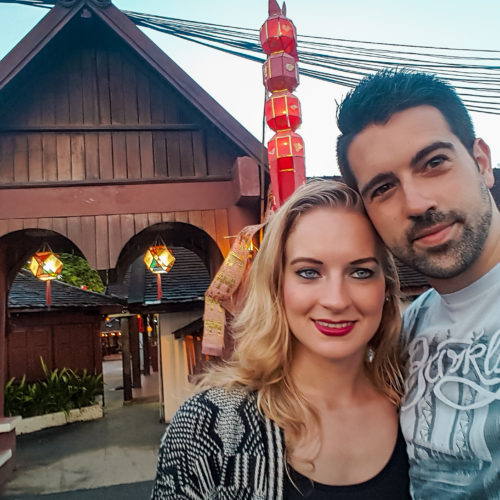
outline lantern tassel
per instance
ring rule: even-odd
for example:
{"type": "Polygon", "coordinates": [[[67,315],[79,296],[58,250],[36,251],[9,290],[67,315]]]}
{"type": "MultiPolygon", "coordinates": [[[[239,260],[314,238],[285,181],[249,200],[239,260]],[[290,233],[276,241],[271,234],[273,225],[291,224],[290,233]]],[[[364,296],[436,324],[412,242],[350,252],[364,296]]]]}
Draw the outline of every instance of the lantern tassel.
{"type": "Polygon", "coordinates": [[[159,273],[157,273],[157,299],[160,300],[162,299],[162,287],[161,274],[159,273]]]}
{"type": "Polygon", "coordinates": [[[51,280],[47,280],[46,283],[46,302],[47,306],[50,306],[52,302],[51,295],[51,280]]]}

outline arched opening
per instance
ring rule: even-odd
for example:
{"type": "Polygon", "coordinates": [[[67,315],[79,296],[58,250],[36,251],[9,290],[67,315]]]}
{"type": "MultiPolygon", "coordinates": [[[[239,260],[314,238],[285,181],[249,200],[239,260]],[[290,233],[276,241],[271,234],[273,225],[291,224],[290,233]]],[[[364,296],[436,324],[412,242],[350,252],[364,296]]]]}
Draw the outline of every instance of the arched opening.
{"type": "MultiPolygon", "coordinates": [[[[216,242],[203,230],[193,225],[181,222],[164,222],[149,226],[131,238],[122,248],[115,269],[109,272],[108,293],[118,296],[127,302],[127,318],[122,317],[121,337],[124,399],[149,399],[156,394],[160,401],[161,417],[165,415],[164,408],[175,408],[179,405],[177,399],[190,391],[189,377],[196,368],[196,363],[201,356],[202,317],[203,313],[204,294],[224,258],[216,242]],[[156,276],[148,271],[143,261],[143,257],[148,247],[160,241],[166,244],[176,259],[172,269],[162,277],[161,285],[162,297],[157,297],[156,276]]],[[[110,363],[105,360],[105,371],[110,363]]],[[[109,361],[118,362],[110,357],[109,361]]]]}

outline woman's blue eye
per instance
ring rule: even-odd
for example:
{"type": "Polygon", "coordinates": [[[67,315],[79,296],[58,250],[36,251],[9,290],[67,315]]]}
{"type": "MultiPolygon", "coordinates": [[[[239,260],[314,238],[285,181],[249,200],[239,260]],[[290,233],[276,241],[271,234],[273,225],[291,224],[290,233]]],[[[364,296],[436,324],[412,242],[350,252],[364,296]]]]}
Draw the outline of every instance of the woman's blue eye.
{"type": "Polygon", "coordinates": [[[351,276],[357,279],[366,279],[371,277],[374,273],[374,271],[370,269],[362,268],[360,269],[356,269],[356,270],[352,272],[351,276]]]}
{"type": "Polygon", "coordinates": [[[319,276],[319,274],[317,270],[313,269],[300,269],[295,273],[299,276],[306,279],[313,279],[319,276]]]}

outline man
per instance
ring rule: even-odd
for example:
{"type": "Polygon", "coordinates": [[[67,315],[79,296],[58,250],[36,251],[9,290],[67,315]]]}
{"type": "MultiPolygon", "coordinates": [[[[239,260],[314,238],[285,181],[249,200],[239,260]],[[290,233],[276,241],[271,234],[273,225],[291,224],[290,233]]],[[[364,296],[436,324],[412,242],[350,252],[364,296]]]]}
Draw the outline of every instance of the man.
{"type": "Polygon", "coordinates": [[[341,132],[337,145],[338,162],[346,182],[360,192],[369,215],[378,232],[397,258],[426,276],[433,289],[420,296],[405,312],[403,326],[407,357],[405,368],[407,380],[405,400],[401,412],[401,423],[408,447],[412,496],[417,499],[446,498],[500,499],[500,301],[500,214],[489,191],[494,181],[489,149],[483,140],[475,137],[473,125],[465,107],[452,88],[431,75],[401,71],[389,72],[385,71],[365,79],[345,98],[338,111],[338,125],[341,132]]]}

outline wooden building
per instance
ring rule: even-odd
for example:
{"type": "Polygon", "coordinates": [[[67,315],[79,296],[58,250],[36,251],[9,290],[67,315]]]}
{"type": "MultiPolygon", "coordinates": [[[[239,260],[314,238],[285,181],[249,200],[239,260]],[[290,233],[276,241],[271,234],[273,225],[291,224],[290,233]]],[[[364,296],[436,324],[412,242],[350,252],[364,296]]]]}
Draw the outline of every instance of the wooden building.
{"type": "MultiPolygon", "coordinates": [[[[106,283],[120,282],[129,266],[159,237],[167,244],[184,247],[198,254],[212,277],[229,248],[228,236],[236,234],[243,226],[258,222],[266,179],[263,162],[266,156],[263,146],[218,104],[108,0],[61,0],[0,63],[0,361],[0,419],[3,414],[3,389],[6,373],[6,310],[8,290],[21,265],[46,242],[56,251],[72,251],[86,258],[92,268],[99,270],[106,283]]],[[[6,421],[0,421],[0,453],[12,445],[12,431],[6,421]]]]}
{"type": "Polygon", "coordinates": [[[52,303],[50,308],[46,306],[45,283],[37,279],[28,270],[22,270],[16,277],[10,289],[8,302],[9,314],[7,333],[7,378],[26,376],[27,382],[44,378],[40,357],[41,355],[49,370],[66,367],[77,371],[85,370],[89,373],[102,373],[102,359],[100,335],[102,320],[105,315],[122,312],[125,303],[100,293],[86,291],[59,281],[52,282],[52,303]]]}

